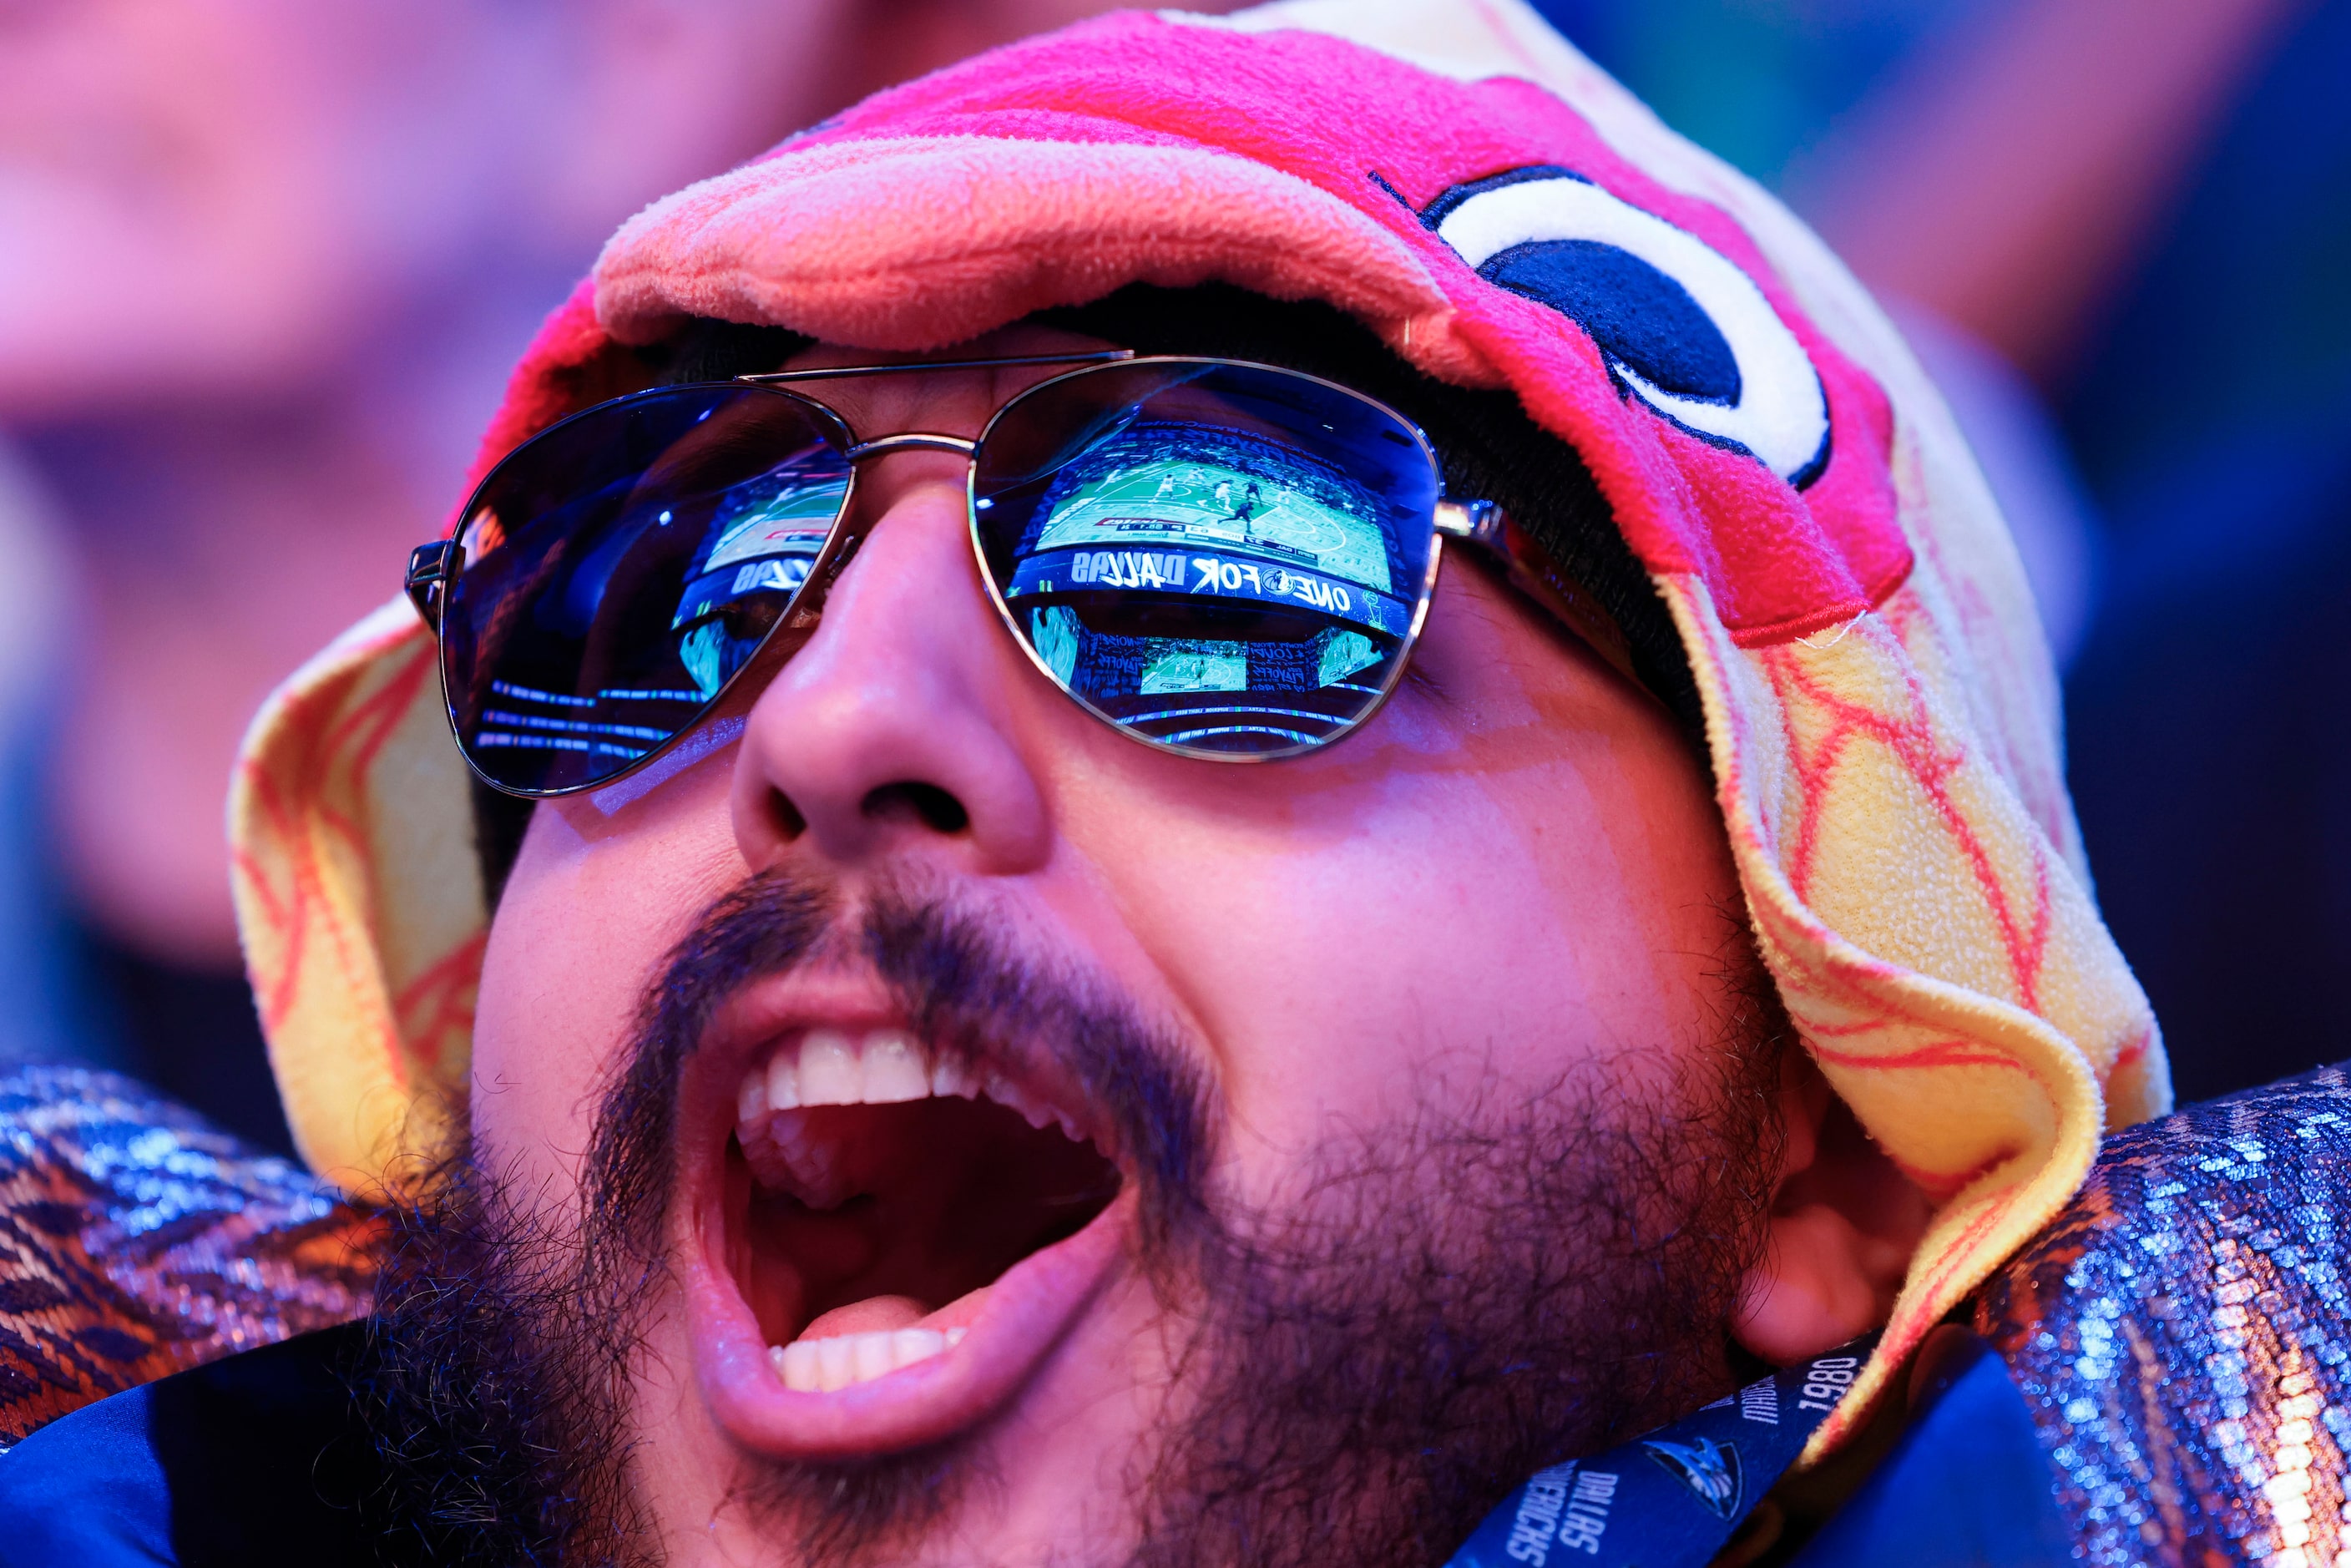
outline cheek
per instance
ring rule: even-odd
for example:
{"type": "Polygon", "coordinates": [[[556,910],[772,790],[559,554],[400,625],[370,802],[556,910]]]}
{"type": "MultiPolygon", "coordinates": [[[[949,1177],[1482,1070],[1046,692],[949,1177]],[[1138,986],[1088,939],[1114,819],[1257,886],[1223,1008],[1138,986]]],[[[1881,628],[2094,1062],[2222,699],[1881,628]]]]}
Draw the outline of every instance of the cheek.
{"type": "Polygon", "coordinates": [[[1672,1036],[1690,1009],[1689,980],[1652,907],[1657,867],[1641,840],[1602,830],[1612,804],[1583,767],[1558,758],[1496,775],[1390,756],[1371,760],[1381,782],[1298,794],[1281,814],[1166,815],[1146,833],[1126,831],[1104,868],[1130,924],[1213,1049],[1241,1138],[1297,1154],[1329,1135],[1331,1121],[1382,1122],[1414,1107],[1463,1106],[1499,1084],[1534,1092],[1594,1054],[1672,1036]]]}
{"type": "Polygon", "coordinates": [[[592,803],[570,800],[544,804],[537,810],[497,911],[487,943],[475,1030],[471,1108],[473,1130],[481,1144],[532,1177],[559,1177],[568,1187],[586,1143],[604,1075],[626,1047],[641,1000],[673,945],[742,871],[724,816],[724,775],[682,780],[678,799],[650,798],[622,824],[600,818],[592,803]]]}
{"type": "Polygon", "coordinates": [[[1496,1097],[1535,1094],[1602,1058],[1643,1083],[1661,1082],[1712,1042],[1726,945],[1738,936],[1736,880],[1705,771],[1660,708],[1499,613],[1455,617],[1447,696],[1402,692],[1371,730],[1312,761],[1259,768],[1200,768],[1165,777],[1149,814],[1117,810],[1118,790],[1071,790],[1064,816],[1167,988],[1213,1049],[1245,1162],[1254,1143],[1272,1168],[1290,1166],[1342,1124],[1374,1125],[1412,1111],[1492,1114],[1496,1097]]]}

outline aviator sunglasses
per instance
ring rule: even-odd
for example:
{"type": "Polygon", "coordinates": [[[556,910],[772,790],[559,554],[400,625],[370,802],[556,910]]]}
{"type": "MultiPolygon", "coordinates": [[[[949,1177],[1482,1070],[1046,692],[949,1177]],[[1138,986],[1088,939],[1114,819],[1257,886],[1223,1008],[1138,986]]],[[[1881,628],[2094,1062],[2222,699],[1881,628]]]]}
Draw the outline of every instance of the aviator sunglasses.
{"type": "Polygon", "coordinates": [[[969,537],[998,613],[1040,671],[1088,712],[1134,740],[1188,757],[1238,762],[1293,757],[1327,746],[1364,725],[1398,683],[1431,603],[1445,536],[1501,550],[1505,521],[1489,502],[1447,500],[1437,459],[1421,430],[1384,404],[1332,382],[1261,363],[1108,352],[794,371],[662,388],[617,398],[572,415],[521,444],[487,474],[451,537],[413,551],[405,586],[437,638],[448,717],[465,758],[483,781],[511,795],[549,798],[605,785],[653,760],[713,711],[745,668],[773,642],[787,654],[815,623],[826,590],[856,552],[852,500],[861,461],[897,450],[940,449],[967,456],[969,537]],[[1069,364],[1001,404],[976,440],[918,431],[861,440],[839,413],[793,386],[832,379],[1069,364]]]}

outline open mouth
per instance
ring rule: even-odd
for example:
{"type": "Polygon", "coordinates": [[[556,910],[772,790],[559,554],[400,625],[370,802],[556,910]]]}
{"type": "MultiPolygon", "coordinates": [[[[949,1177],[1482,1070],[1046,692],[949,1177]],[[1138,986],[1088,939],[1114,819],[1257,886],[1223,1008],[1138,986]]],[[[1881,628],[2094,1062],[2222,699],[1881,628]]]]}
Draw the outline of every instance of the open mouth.
{"type": "Polygon", "coordinates": [[[736,1149],[744,1176],[729,1195],[734,1276],[771,1348],[770,1359],[787,1388],[820,1393],[881,1376],[958,1343],[995,1281],[1020,1260],[1078,1233],[1118,1195],[1119,1173],[1066,1112],[1052,1109],[998,1075],[977,1083],[968,1068],[931,1057],[907,1030],[886,1028],[857,1034],[813,1029],[787,1039],[747,1073],[738,1093],[736,1149]]]}
{"type": "Polygon", "coordinates": [[[1078,1096],[932,1047],[901,1026],[793,1028],[776,1037],[742,1068],[716,1179],[705,1186],[697,1335],[703,1382],[723,1420],[757,1447],[782,1455],[845,1457],[934,1440],[983,1416],[1032,1374],[1115,1257],[1123,1182],[1107,1137],[1078,1096]]]}

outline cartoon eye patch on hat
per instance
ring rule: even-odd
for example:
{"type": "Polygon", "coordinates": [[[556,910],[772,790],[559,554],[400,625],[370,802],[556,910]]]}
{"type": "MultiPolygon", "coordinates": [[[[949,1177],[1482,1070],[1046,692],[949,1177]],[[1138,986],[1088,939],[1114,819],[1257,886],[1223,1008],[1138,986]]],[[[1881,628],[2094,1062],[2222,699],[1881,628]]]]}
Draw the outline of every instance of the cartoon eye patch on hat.
{"type": "Polygon", "coordinates": [[[1831,434],[1826,398],[1805,350],[1747,273],[1696,235],[1612,194],[1585,177],[1557,166],[1534,165],[1453,187],[1420,214],[1422,221],[1489,282],[1557,310],[1583,327],[1600,348],[1617,387],[1681,428],[1713,444],[1751,455],[1800,490],[1825,468],[1831,434]]]}
{"type": "Polygon", "coordinates": [[[1458,150],[1392,152],[1357,176],[1380,195],[1364,209],[1392,223],[1400,205],[1454,312],[1443,329],[1510,380],[1534,417],[1567,442],[1591,471],[1622,534],[1651,572],[1689,575],[1705,583],[1723,624],[1740,646],[1765,646],[1844,624],[1886,601],[1915,565],[1894,501],[1892,413],[1883,388],[1818,328],[1720,190],[1701,196],[1629,166],[1583,121],[1559,113],[1556,102],[1492,81],[1470,89],[1471,101],[1504,99],[1545,118],[1544,134],[1465,159],[1458,150]]]}

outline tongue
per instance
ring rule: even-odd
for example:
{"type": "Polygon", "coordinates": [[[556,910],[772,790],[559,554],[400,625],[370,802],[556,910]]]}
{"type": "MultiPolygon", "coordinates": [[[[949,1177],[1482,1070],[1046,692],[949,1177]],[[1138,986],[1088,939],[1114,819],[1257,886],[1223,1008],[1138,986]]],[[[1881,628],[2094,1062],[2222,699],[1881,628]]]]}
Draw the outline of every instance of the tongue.
{"type": "Polygon", "coordinates": [[[944,1333],[952,1328],[968,1326],[984,1303],[988,1287],[982,1286],[935,1312],[928,1312],[918,1299],[902,1295],[879,1295],[838,1307],[818,1316],[797,1336],[804,1341],[918,1327],[944,1333]]]}
{"type": "Polygon", "coordinates": [[[881,1295],[847,1304],[821,1314],[802,1330],[801,1339],[816,1339],[874,1332],[892,1331],[919,1325],[926,1311],[921,1302],[911,1297],[897,1295],[881,1295]]]}

